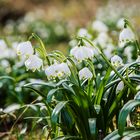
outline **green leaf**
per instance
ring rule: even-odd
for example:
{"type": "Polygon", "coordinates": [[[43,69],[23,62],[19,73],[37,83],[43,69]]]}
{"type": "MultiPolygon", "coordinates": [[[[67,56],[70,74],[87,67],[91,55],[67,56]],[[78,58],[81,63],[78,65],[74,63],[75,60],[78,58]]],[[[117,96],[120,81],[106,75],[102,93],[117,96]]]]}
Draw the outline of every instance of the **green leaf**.
{"type": "Polygon", "coordinates": [[[69,101],[63,101],[59,102],[53,110],[51,117],[51,120],[54,125],[55,123],[56,125],[57,121],[59,114],[63,108],[69,101]]]}
{"type": "Polygon", "coordinates": [[[113,132],[106,136],[103,140],[119,140],[123,139],[128,140],[132,140],[132,138],[140,137],[140,130],[138,129],[136,129],[132,127],[128,128],[125,128],[123,135],[124,136],[121,136],[118,134],[118,130],[113,131],[113,132]]]}
{"type": "Polygon", "coordinates": [[[56,88],[58,89],[53,89],[48,92],[47,98],[47,102],[51,102],[53,95],[58,91],[64,89],[62,88],[56,88]]]}
{"type": "Polygon", "coordinates": [[[99,87],[97,93],[95,100],[95,104],[101,105],[100,104],[103,94],[104,88],[110,75],[111,69],[112,68],[109,68],[106,73],[106,74],[103,79],[102,82],[101,82],[99,87]]]}
{"type": "Polygon", "coordinates": [[[96,118],[90,118],[88,119],[90,131],[91,137],[92,140],[96,140],[96,118]]]}
{"type": "Polygon", "coordinates": [[[140,105],[140,101],[136,100],[129,100],[131,101],[127,102],[121,110],[119,115],[118,122],[118,132],[122,137],[126,123],[126,119],[128,115],[132,110],[133,108],[139,105],[140,105]]]}
{"type": "Polygon", "coordinates": [[[62,140],[73,139],[71,140],[76,139],[82,139],[76,136],[68,136],[64,135],[66,136],[60,136],[56,138],[52,139],[55,140],[62,140]]]}
{"type": "Polygon", "coordinates": [[[0,76],[0,80],[5,79],[11,79],[9,80],[15,81],[15,79],[13,77],[9,76],[0,76]]]}

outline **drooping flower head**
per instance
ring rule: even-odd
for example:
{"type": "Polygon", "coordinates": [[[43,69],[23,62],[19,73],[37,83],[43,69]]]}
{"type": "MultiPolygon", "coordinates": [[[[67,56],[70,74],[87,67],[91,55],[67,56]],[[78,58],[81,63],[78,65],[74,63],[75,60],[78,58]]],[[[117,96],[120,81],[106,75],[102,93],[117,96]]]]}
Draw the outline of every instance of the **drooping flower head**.
{"type": "Polygon", "coordinates": [[[108,27],[101,21],[97,20],[93,22],[92,25],[93,30],[94,30],[98,32],[107,32],[108,31],[108,27]]]}
{"type": "Polygon", "coordinates": [[[111,60],[111,64],[116,67],[119,67],[123,65],[123,61],[122,58],[117,55],[116,55],[112,57],[111,60]]]}
{"type": "Polygon", "coordinates": [[[78,46],[74,47],[72,50],[71,48],[70,54],[79,62],[83,61],[81,60],[92,59],[94,55],[94,52],[92,48],[91,47],[81,46],[78,46]]]}
{"type": "Polygon", "coordinates": [[[121,32],[119,38],[120,43],[123,43],[132,42],[136,40],[135,37],[135,35],[132,30],[128,27],[126,28],[124,28],[121,32]]]}
{"type": "Polygon", "coordinates": [[[71,73],[69,68],[67,64],[68,63],[62,63],[58,64],[54,64],[50,66],[45,69],[45,73],[47,76],[47,77],[49,80],[58,78],[61,79],[66,77],[70,75],[71,73]]]}
{"type": "Polygon", "coordinates": [[[27,70],[32,70],[34,72],[36,70],[40,71],[40,68],[43,67],[43,63],[42,58],[41,60],[38,56],[34,55],[31,55],[25,62],[25,67],[26,65],[27,70]]]}
{"type": "Polygon", "coordinates": [[[78,30],[77,36],[82,37],[86,37],[90,39],[92,36],[88,33],[87,29],[83,28],[82,28],[78,30]]]}
{"type": "Polygon", "coordinates": [[[33,55],[34,51],[32,45],[30,41],[25,41],[27,42],[22,42],[18,44],[17,49],[17,54],[20,55],[27,57],[27,58],[31,55],[33,55]]]}
{"type": "Polygon", "coordinates": [[[79,76],[80,80],[91,79],[93,76],[92,72],[86,67],[84,68],[79,71],[79,76]]]}

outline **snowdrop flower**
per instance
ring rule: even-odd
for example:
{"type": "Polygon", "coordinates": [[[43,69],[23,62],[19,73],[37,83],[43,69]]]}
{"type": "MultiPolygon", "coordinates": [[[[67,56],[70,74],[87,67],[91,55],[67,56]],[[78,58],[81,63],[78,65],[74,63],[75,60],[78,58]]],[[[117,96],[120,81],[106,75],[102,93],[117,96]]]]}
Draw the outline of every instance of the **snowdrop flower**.
{"type": "Polygon", "coordinates": [[[124,82],[122,81],[120,82],[119,82],[116,88],[116,93],[118,93],[123,90],[124,86],[124,82]]]}
{"type": "Polygon", "coordinates": [[[32,56],[34,52],[32,45],[30,41],[25,41],[27,42],[22,42],[18,44],[17,49],[17,53],[18,55],[22,55],[28,58],[31,54],[32,56]]]}
{"type": "Polygon", "coordinates": [[[123,29],[124,27],[125,21],[124,23],[124,18],[120,18],[117,23],[117,25],[116,25],[118,29],[123,29]]]}
{"type": "Polygon", "coordinates": [[[111,60],[112,65],[116,66],[114,67],[119,67],[123,65],[123,61],[122,58],[117,55],[116,55],[112,57],[111,60]]]}
{"type": "Polygon", "coordinates": [[[82,62],[80,61],[87,59],[92,59],[94,55],[93,49],[89,47],[83,46],[78,46],[74,47],[73,49],[71,49],[70,53],[78,62],[82,62]]]}
{"type": "Polygon", "coordinates": [[[25,65],[28,71],[29,69],[32,70],[34,72],[36,70],[38,70],[39,71],[42,66],[43,68],[43,63],[42,58],[41,60],[38,56],[34,55],[32,55],[25,61],[25,65]]]}
{"type": "Polygon", "coordinates": [[[46,68],[45,73],[47,76],[49,80],[54,79],[58,77],[59,79],[69,76],[71,73],[69,68],[67,64],[65,63],[62,63],[58,64],[54,64],[46,68]]]}
{"type": "Polygon", "coordinates": [[[139,54],[136,60],[136,62],[140,62],[140,56],[139,54]]]}
{"type": "Polygon", "coordinates": [[[121,32],[119,38],[120,43],[121,42],[125,42],[126,43],[132,41],[136,40],[135,39],[135,36],[133,32],[130,28],[124,28],[121,32]]]}
{"type": "Polygon", "coordinates": [[[79,76],[80,80],[90,79],[94,76],[93,75],[90,70],[86,67],[84,68],[83,69],[79,71],[79,76]]]}
{"type": "Polygon", "coordinates": [[[96,39],[94,41],[95,44],[98,45],[99,45],[103,48],[105,48],[105,46],[106,46],[109,41],[110,43],[110,39],[108,35],[106,34],[108,33],[103,32],[101,33],[100,33],[96,39]]]}
{"type": "Polygon", "coordinates": [[[91,37],[92,36],[88,33],[87,29],[83,28],[82,28],[78,30],[77,36],[82,37],[86,37],[90,39],[91,37]]]}
{"type": "Polygon", "coordinates": [[[0,42],[0,50],[3,50],[7,48],[7,45],[4,40],[1,39],[0,42]]]}
{"type": "Polygon", "coordinates": [[[127,62],[130,62],[128,63],[132,62],[132,56],[133,46],[127,46],[124,50],[124,54],[125,54],[127,58],[127,62]]]}
{"type": "Polygon", "coordinates": [[[112,45],[114,44],[107,44],[106,48],[103,50],[104,53],[109,60],[112,56],[112,53],[115,47],[115,46],[112,45]]]}
{"type": "Polygon", "coordinates": [[[93,22],[92,25],[92,29],[98,32],[107,32],[108,31],[108,27],[101,21],[97,20],[93,22]]]}

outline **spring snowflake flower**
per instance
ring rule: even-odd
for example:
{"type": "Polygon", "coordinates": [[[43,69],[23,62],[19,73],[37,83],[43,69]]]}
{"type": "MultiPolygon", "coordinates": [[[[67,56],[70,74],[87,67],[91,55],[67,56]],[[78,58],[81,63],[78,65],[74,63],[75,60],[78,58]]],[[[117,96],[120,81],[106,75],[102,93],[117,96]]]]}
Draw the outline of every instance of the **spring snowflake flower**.
{"type": "Polygon", "coordinates": [[[123,29],[124,27],[125,21],[124,23],[124,18],[120,18],[117,23],[117,25],[116,25],[118,29],[123,29]]]}
{"type": "Polygon", "coordinates": [[[118,93],[123,90],[124,86],[124,82],[122,81],[120,82],[119,82],[116,88],[116,93],[118,93]]]}
{"type": "Polygon", "coordinates": [[[25,61],[25,65],[28,71],[29,69],[32,70],[34,72],[36,70],[40,71],[40,68],[43,67],[43,63],[42,58],[41,60],[38,56],[34,55],[32,55],[25,61]]]}
{"type": "Polygon", "coordinates": [[[93,75],[90,70],[86,67],[84,68],[83,69],[79,71],[79,76],[80,80],[90,79],[94,76],[93,75]]]}
{"type": "Polygon", "coordinates": [[[17,54],[20,55],[27,57],[27,58],[31,55],[33,55],[34,51],[32,45],[30,41],[25,41],[27,42],[22,42],[18,44],[17,49],[17,54]]]}
{"type": "Polygon", "coordinates": [[[90,39],[91,37],[92,36],[88,33],[87,29],[83,28],[82,28],[78,30],[77,36],[82,37],[86,37],[90,39]]]}
{"type": "Polygon", "coordinates": [[[122,58],[117,55],[116,55],[112,57],[111,60],[111,64],[115,66],[115,67],[119,67],[123,65],[123,61],[122,58]]]}
{"type": "Polygon", "coordinates": [[[58,77],[59,79],[64,78],[70,75],[71,73],[69,68],[67,64],[65,63],[61,63],[59,64],[54,64],[46,68],[45,73],[47,76],[49,80],[54,79],[58,77]]]}
{"type": "Polygon", "coordinates": [[[0,50],[3,50],[7,48],[7,45],[4,40],[1,39],[0,42],[0,50]]]}
{"type": "Polygon", "coordinates": [[[119,41],[122,42],[126,43],[132,41],[132,43],[135,39],[135,35],[131,29],[129,28],[124,28],[121,32],[119,37],[119,41]]]}
{"type": "Polygon", "coordinates": [[[108,31],[108,27],[101,21],[97,20],[93,22],[92,25],[92,29],[98,32],[107,32],[108,31]]]}
{"type": "Polygon", "coordinates": [[[103,49],[106,47],[107,43],[109,43],[111,40],[107,33],[103,32],[99,33],[99,34],[95,40],[94,41],[95,46],[96,45],[100,45],[103,49]]]}
{"type": "Polygon", "coordinates": [[[92,59],[94,55],[94,52],[92,48],[84,46],[78,46],[74,47],[72,50],[71,48],[70,54],[79,62],[83,61],[81,60],[92,59]]]}

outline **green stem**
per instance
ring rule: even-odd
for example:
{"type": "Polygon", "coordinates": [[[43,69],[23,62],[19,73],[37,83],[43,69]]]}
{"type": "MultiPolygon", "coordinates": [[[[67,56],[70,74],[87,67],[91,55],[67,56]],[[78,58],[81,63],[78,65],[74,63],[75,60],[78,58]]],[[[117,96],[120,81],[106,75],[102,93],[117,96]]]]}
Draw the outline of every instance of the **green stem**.
{"type": "Polygon", "coordinates": [[[123,77],[116,69],[109,61],[106,57],[99,49],[99,48],[94,45],[91,41],[84,37],[81,38],[83,39],[89,43],[90,44],[97,49],[100,54],[106,62],[112,69],[120,78],[132,91],[136,93],[137,92],[135,88],[127,81],[123,78],[123,77]]]}

